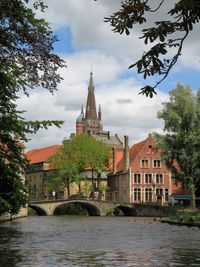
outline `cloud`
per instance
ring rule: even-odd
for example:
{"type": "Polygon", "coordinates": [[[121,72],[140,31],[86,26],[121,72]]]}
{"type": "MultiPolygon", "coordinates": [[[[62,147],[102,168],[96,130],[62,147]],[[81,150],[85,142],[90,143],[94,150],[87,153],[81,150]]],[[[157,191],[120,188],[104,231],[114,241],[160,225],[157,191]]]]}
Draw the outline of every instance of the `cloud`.
{"type": "Polygon", "coordinates": [[[118,98],[120,99],[116,99],[116,102],[119,104],[128,104],[132,103],[132,100],[128,98],[118,98]]]}
{"type": "MultiPolygon", "coordinates": [[[[130,144],[141,140],[147,136],[149,132],[157,131],[161,131],[163,127],[163,122],[157,119],[156,113],[162,108],[162,102],[168,100],[168,94],[163,92],[158,92],[158,95],[151,99],[138,94],[141,87],[144,86],[144,82],[132,71],[127,72],[127,69],[130,64],[136,61],[139,57],[148,47],[144,46],[143,41],[138,39],[141,34],[138,27],[128,36],[117,34],[111,31],[111,26],[107,23],[103,22],[104,18],[120,8],[121,0],[101,0],[97,1],[89,0],[63,0],[55,1],[45,0],[48,7],[45,13],[39,14],[50,22],[52,27],[55,32],[67,27],[70,31],[71,40],[62,40],[67,46],[67,42],[72,43],[74,50],[67,54],[65,53],[59,55],[66,61],[67,67],[58,71],[64,79],[58,86],[58,90],[52,95],[40,88],[32,91],[29,99],[23,94],[18,102],[19,108],[28,112],[24,115],[30,120],[56,119],[65,121],[65,123],[61,128],[51,127],[47,130],[40,130],[37,134],[32,136],[32,140],[27,145],[27,149],[37,148],[39,147],[61,143],[65,137],[69,137],[72,132],[75,132],[75,123],[76,119],[80,113],[81,105],[86,105],[88,82],[89,84],[89,74],[92,68],[95,87],[96,103],[101,104],[102,110],[102,119],[105,130],[110,130],[111,134],[118,133],[122,138],[124,134],[128,134],[130,138],[130,144]]],[[[195,27],[193,32],[187,41],[183,51],[184,52],[176,72],[181,72],[184,66],[199,69],[199,65],[197,64],[199,48],[199,27],[195,27]]],[[[156,19],[163,18],[167,7],[165,7],[156,19]]],[[[169,84],[175,85],[177,80],[169,80],[169,84]]],[[[149,26],[153,20],[149,19],[149,26]]],[[[169,1],[164,2],[169,5],[169,1]]],[[[150,82],[155,81],[151,78],[150,82]]]]}

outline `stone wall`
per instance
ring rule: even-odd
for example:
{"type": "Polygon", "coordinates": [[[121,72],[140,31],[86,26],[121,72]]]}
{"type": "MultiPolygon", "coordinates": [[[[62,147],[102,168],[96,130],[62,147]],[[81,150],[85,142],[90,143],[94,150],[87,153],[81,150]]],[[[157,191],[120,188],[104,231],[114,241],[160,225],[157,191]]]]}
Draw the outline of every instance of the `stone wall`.
{"type": "Polygon", "coordinates": [[[12,215],[8,213],[1,215],[0,216],[0,223],[2,222],[11,220],[23,217],[26,217],[28,214],[28,208],[21,208],[20,212],[16,215],[12,215]]]}

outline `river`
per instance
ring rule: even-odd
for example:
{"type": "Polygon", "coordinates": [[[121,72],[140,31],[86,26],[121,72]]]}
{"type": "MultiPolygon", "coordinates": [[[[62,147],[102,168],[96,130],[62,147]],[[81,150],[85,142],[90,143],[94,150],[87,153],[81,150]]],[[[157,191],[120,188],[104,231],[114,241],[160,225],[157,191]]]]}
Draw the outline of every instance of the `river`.
{"type": "Polygon", "coordinates": [[[0,267],[35,267],[86,266],[95,266],[99,267],[108,266],[149,266],[153,267],[160,266],[200,266],[200,229],[194,227],[176,226],[154,222],[152,218],[126,217],[100,217],[78,216],[34,216],[0,224],[0,267]]]}

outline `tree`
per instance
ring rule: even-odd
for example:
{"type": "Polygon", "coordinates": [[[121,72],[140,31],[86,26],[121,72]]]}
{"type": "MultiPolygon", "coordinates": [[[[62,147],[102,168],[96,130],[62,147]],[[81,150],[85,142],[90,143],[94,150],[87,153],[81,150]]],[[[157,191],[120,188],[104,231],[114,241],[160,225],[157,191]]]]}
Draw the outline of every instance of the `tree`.
{"type": "Polygon", "coordinates": [[[188,87],[183,87],[182,85],[178,84],[176,89],[172,90],[170,93],[170,97],[169,102],[163,103],[163,110],[158,113],[158,118],[163,119],[164,121],[164,128],[165,134],[161,135],[156,134],[157,144],[162,152],[162,156],[167,166],[171,168],[175,174],[175,177],[183,181],[187,188],[190,190],[192,197],[191,205],[195,208],[195,191],[200,180],[200,111],[199,92],[196,96],[192,94],[192,90],[188,87]]]}
{"type": "Polygon", "coordinates": [[[145,80],[148,76],[153,76],[157,74],[161,76],[161,79],[153,86],[147,85],[141,89],[140,94],[144,94],[147,96],[153,97],[154,92],[156,94],[155,89],[168,75],[171,70],[176,63],[181,54],[184,43],[189,34],[193,29],[194,24],[199,23],[200,17],[200,0],[192,0],[188,1],[186,0],[172,1],[162,0],[158,1],[140,0],[126,0],[121,2],[121,9],[110,16],[105,18],[105,21],[110,23],[114,32],[129,35],[133,26],[137,24],[144,25],[148,23],[150,18],[154,20],[157,18],[157,14],[165,3],[169,2],[170,8],[166,12],[168,19],[166,20],[155,21],[153,26],[148,28],[143,26],[141,39],[144,40],[145,45],[152,43],[153,45],[148,51],[144,53],[140,59],[128,67],[131,68],[136,67],[139,74],[142,74],[145,80]],[[173,57],[166,55],[171,52],[173,57]]]}
{"type": "Polygon", "coordinates": [[[59,181],[57,182],[58,187],[67,188],[68,196],[70,196],[70,183],[75,182],[79,187],[79,193],[82,193],[80,184],[84,177],[85,171],[92,170],[92,180],[94,183],[94,173],[100,173],[108,169],[107,162],[108,164],[109,151],[108,147],[103,143],[95,139],[94,137],[83,134],[74,137],[70,140],[65,140],[60,150],[51,160],[55,167],[57,171],[56,175],[51,178],[48,182],[48,184],[55,184],[55,181],[59,181]]]}
{"type": "Polygon", "coordinates": [[[28,90],[40,86],[48,90],[53,93],[57,85],[62,80],[57,72],[58,68],[63,67],[64,63],[58,56],[52,53],[53,47],[53,43],[58,40],[52,33],[46,21],[42,19],[36,19],[33,9],[40,9],[43,11],[45,7],[41,0],[35,1],[32,9],[28,7],[29,0],[0,0],[0,99],[0,214],[7,212],[15,214],[18,212],[21,206],[25,206],[28,200],[27,189],[22,180],[23,171],[27,163],[24,157],[24,148],[23,144],[28,141],[26,135],[28,133],[34,133],[40,128],[46,128],[53,124],[59,127],[62,122],[58,121],[26,122],[23,116],[23,112],[19,111],[15,103],[19,91],[23,90],[25,94],[29,94],[28,90]]]}

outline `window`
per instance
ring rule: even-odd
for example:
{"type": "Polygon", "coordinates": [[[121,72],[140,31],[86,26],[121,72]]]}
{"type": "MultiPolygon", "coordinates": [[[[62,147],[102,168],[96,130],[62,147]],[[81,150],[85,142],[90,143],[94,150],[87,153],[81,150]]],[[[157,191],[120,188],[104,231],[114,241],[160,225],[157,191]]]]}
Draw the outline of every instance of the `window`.
{"type": "Polygon", "coordinates": [[[139,188],[134,188],[134,201],[140,201],[141,199],[141,189],[139,188]]]}
{"type": "Polygon", "coordinates": [[[146,168],[148,167],[148,160],[141,160],[141,167],[146,168]]]}
{"type": "Polygon", "coordinates": [[[152,174],[145,174],[145,183],[152,183],[152,174]]]}
{"type": "Polygon", "coordinates": [[[158,196],[162,196],[163,194],[163,189],[158,189],[160,188],[156,189],[156,195],[158,196]]]}
{"type": "Polygon", "coordinates": [[[169,201],[169,190],[167,189],[165,189],[165,201],[169,201]]]}
{"type": "Polygon", "coordinates": [[[159,184],[163,184],[163,174],[156,174],[156,183],[159,184]]]}
{"type": "Polygon", "coordinates": [[[139,174],[134,174],[134,183],[139,184],[141,183],[141,175],[139,174]]]}
{"type": "Polygon", "coordinates": [[[161,161],[159,160],[154,160],[153,163],[153,167],[156,168],[160,168],[161,166],[161,161]]]}
{"type": "Polygon", "coordinates": [[[152,200],[152,189],[148,188],[146,188],[145,191],[145,198],[147,202],[151,202],[152,200]]]}

